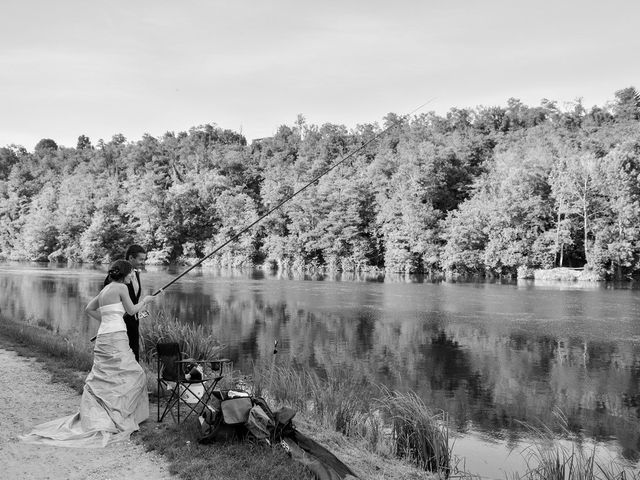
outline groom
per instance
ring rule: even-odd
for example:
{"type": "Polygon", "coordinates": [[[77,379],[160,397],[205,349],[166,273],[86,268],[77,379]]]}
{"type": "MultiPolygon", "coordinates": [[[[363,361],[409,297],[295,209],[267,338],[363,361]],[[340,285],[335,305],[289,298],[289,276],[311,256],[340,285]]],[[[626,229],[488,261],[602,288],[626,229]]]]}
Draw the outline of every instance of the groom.
{"type": "MultiPolygon", "coordinates": [[[[125,253],[125,260],[131,263],[134,269],[134,275],[130,284],[127,284],[129,295],[134,305],[138,303],[141,293],[140,270],[144,267],[147,255],[145,250],[141,245],[133,244],[128,247],[125,253]]],[[[138,314],[132,316],[125,313],[124,320],[126,325],[129,344],[135,356],[136,361],[139,361],[139,327],[138,314]]],[[[105,286],[110,283],[108,275],[104,282],[105,286]]]]}

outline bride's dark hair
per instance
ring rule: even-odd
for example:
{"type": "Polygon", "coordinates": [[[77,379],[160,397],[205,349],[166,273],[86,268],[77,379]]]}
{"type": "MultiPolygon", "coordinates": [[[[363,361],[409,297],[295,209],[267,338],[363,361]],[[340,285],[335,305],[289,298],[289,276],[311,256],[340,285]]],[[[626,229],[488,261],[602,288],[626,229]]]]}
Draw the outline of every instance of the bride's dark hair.
{"type": "Polygon", "coordinates": [[[111,281],[122,281],[129,273],[133,271],[133,267],[131,263],[125,260],[120,259],[113,262],[110,266],[108,272],[109,277],[111,281]]]}

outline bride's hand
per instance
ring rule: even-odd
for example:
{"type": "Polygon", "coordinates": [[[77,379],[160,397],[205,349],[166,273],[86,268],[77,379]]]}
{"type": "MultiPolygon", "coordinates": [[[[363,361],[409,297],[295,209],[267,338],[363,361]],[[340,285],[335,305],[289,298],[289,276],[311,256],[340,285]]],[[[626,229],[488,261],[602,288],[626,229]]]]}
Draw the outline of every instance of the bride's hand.
{"type": "Polygon", "coordinates": [[[156,297],[152,295],[149,295],[145,296],[142,302],[142,303],[147,304],[155,300],[156,297]]]}

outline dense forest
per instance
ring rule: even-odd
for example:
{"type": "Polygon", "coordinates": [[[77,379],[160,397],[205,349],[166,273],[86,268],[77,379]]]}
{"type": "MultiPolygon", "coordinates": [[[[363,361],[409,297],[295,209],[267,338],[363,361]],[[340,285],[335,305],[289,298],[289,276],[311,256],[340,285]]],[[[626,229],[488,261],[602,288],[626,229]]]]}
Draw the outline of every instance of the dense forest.
{"type": "Polygon", "coordinates": [[[366,124],[350,130],[340,124],[309,125],[301,115],[294,124],[281,126],[273,137],[247,142],[242,135],[210,124],[156,138],[148,135],[134,142],[117,133],[107,142],[79,136],[76,148],[59,147],[53,139],[42,139],[31,152],[15,144],[0,148],[0,259],[75,262],[107,262],[121,255],[126,244],[137,242],[148,248],[150,263],[191,262],[202,257],[347,154],[355,150],[390,125],[396,125],[206,262],[235,267],[260,264],[281,269],[376,270],[434,273],[512,275],[520,270],[561,266],[583,267],[606,278],[619,278],[640,272],[640,94],[632,87],[617,91],[609,104],[586,109],[580,100],[560,109],[555,101],[544,100],[534,108],[510,98],[505,106],[452,109],[443,117],[432,112],[405,118],[389,113],[381,124],[366,124]]]}

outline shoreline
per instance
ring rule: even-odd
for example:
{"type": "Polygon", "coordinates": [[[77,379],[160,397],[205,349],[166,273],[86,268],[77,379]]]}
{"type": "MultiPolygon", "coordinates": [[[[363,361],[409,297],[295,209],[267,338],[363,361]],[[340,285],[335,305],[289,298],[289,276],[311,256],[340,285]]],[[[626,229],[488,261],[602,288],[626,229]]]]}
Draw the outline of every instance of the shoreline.
{"type": "MultiPolygon", "coordinates": [[[[463,274],[440,271],[436,272],[412,273],[380,269],[338,270],[325,267],[311,267],[299,269],[274,269],[262,264],[242,267],[215,265],[204,263],[194,267],[199,271],[205,273],[254,275],[293,280],[367,281],[382,282],[434,283],[479,282],[515,282],[522,280],[569,282],[603,282],[630,283],[640,280],[638,276],[625,276],[621,278],[607,278],[602,274],[580,267],[557,267],[549,269],[519,267],[515,273],[498,275],[489,273],[481,274],[463,274]]],[[[53,270],[57,268],[83,268],[92,269],[102,273],[108,264],[104,263],[58,262],[3,259],[0,255],[0,265],[30,265],[35,268],[40,267],[53,270]]],[[[177,269],[176,274],[190,267],[191,263],[178,263],[164,264],[147,262],[147,271],[160,271],[166,269],[177,269]]]]}

